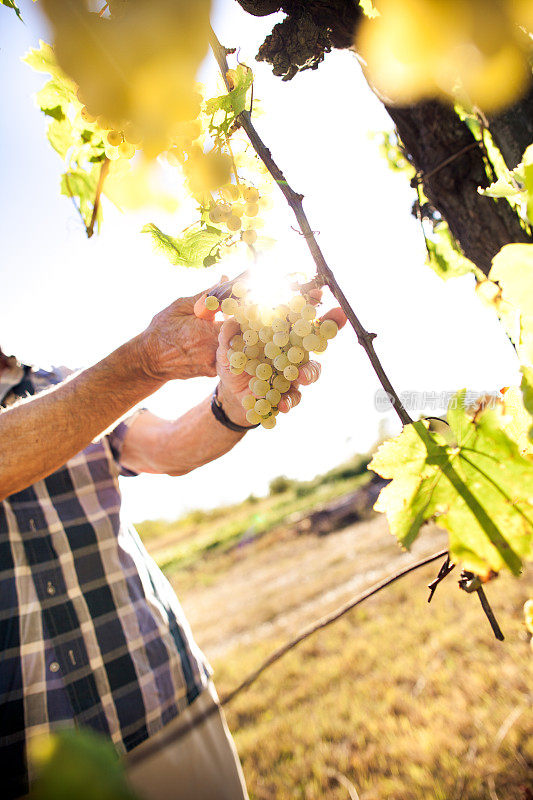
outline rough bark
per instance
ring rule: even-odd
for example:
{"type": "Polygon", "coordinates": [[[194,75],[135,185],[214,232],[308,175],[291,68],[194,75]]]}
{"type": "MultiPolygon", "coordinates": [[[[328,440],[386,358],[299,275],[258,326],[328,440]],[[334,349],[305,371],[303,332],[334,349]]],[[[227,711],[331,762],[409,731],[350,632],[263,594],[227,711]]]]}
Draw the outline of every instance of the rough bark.
{"type": "Polygon", "coordinates": [[[478,186],[486,187],[489,183],[481,149],[468,128],[459,118],[451,108],[436,101],[430,101],[407,107],[386,106],[417,171],[421,174],[424,191],[431,204],[447,221],[451,231],[463,250],[464,255],[474,262],[485,274],[489,272],[493,258],[503,245],[513,242],[532,242],[521,226],[517,216],[505,200],[496,201],[478,194],[478,186]],[[440,168],[441,163],[454,158],[440,168]]]}
{"type": "Polygon", "coordinates": [[[237,0],[247,12],[257,16],[262,16],[281,10],[288,15],[283,21],[275,25],[271,33],[260,48],[257,58],[272,64],[274,73],[284,80],[289,80],[298,72],[307,69],[316,69],[326,53],[333,48],[349,48],[353,43],[356,24],[363,14],[357,0],[289,0],[279,3],[269,0],[237,0]]]}
{"type": "Polygon", "coordinates": [[[520,101],[489,121],[490,131],[505,160],[508,167],[512,169],[520,162],[524,151],[533,141],[533,85],[520,101]]]}

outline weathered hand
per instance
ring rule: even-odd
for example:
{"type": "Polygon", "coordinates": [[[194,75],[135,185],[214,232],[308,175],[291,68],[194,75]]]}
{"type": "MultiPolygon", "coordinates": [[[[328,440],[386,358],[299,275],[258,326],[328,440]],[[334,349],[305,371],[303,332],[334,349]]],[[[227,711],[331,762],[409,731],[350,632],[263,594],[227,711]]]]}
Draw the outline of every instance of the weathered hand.
{"type": "MultiPolygon", "coordinates": [[[[217,372],[220,379],[219,398],[228,417],[238,425],[249,426],[245,411],[242,406],[242,400],[249,392],[248,384],[250,376],[245,372],[240,375],[234,375],[230,372],[227,354],[231,338],[240,332],[240,327],[237,322],[232,320],[224,322],[219,334],[219,346],[216,359],[217,372]]],[[[313,360],[308,363],[300,367],[298,377],[292,384],[291,388],[282,398],[279,405],[280,413],[286,413],[301,402],[301,393],[298,387],[312,384],[320,378],[321,365],[313,360]]],[[[333,319],[341,329],[346,324],[346,318],[341,308],[333,308],[320,319],[333,319]]]]}
{"type": "Polygon", "coordinates": [[[179,299],[157,314],[139,338],[139,356],[143,371],[149,376],[164,381],[202,376],[214,377],[217,373],[216,358],[218,338],[222,323],[197,318],[193,311],[195,302],[205,293],[201,293],[195,296],[179,299]]]}

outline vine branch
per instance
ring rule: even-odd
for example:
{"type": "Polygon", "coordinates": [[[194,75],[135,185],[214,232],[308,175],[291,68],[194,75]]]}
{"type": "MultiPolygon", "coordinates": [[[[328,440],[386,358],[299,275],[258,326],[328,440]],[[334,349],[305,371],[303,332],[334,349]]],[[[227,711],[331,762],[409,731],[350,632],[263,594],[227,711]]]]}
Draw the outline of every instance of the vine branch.
{"type": "MultiPolygon", "coordinates": [[[[317,277],[329,288],[344,312],[356,335],[359,343],[365,351],[380,382],[403,425],[411,424],[412,420],[387,376],[375,351],[373,343],[376,334],[368,332],[363,326],[340,287],[317,242],[302,205],[303,196],[293,190],[254,127],[249,110],[244,110],[237,116],[237,120],[247,135],[256,153],[266,167],[283,194],[295,216],[301,232],[305,239],[317,269],[317,277]]],[[[227,53],[232,51],[221,45],[215,33],[211,29],[210,40],[211,47],[228,91],[230,87],[226,75],[228,71],[227,53]]]]}

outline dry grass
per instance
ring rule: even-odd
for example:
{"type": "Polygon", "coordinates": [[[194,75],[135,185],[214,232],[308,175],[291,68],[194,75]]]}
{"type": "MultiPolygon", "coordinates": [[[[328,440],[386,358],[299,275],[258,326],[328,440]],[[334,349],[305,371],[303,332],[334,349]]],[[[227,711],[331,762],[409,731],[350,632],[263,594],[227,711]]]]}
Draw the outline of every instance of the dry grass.
{"type": "MultiPolygon", "coordinates": [[[[413,573],[293,651],[227,707],[228,721],[233,729],[252,800],[318,799],[407,800],[526,800],[526,787],[533,789],[532,655],[522,617],[522,605],[531,593],[532,568],[520,581],[503,575],[487,587],[487,594],[506,636],[504,644],[495,640],[477,598],[459,591],[455,572],[438,589],[433,603],[428,607],[426,584],[436,575],[437,565],[413,573]]],[[[406,563],[444,547],[444,533],[426,528],[411,554],[401,553],[380,516],[326,537],[295,536],[281,524],[237,548],[221,549],[170,575],[199,642],[214,663],[217,688],[221,695],[233,688],[275,648],[302,627],[406,563]]],[[[157,557],[157,539],[148,544],[157,557]]]]}

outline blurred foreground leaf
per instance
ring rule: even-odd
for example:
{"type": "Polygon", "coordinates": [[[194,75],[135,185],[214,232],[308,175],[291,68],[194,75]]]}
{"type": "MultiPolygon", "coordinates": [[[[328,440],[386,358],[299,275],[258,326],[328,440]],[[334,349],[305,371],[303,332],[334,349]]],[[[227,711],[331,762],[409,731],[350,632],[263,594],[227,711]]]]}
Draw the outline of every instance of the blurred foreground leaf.
{"type": "Polygon", "coordinates": [[[488,408],[471,418],[464,409],[464,390],[453,398],[448,411],[448,421],[456,444],[451,445],[441,436],[429,432],[427,422],[419,421],[406,426],[400,435],[380,446],[369,467],[383,477],[391,479],[391,483],[383,489],[375,506],[376,510],[385,512],[392,532],[407,549],[417,537],[424,522],[434,520],[449,531],[449,546],[452,559],[461,561],[465,568],[482,575],[505,566],[515,574],[519,574],[523,559],[533,559],[533,463],[521,454],[518,445],[502,428],[500,408],[488,408]]]}
{"type": "Polygon", "coordinates": [[[38,778],[29,796],[30,800],[123,800],[136,800],[136,796],[126,782],[124,769],[115,749],[109,740],[89,730],[72,730],[66,729],[48,737],[36,739],[30,742],[29,751],[29,758],[37,772],[38,778]]]}

